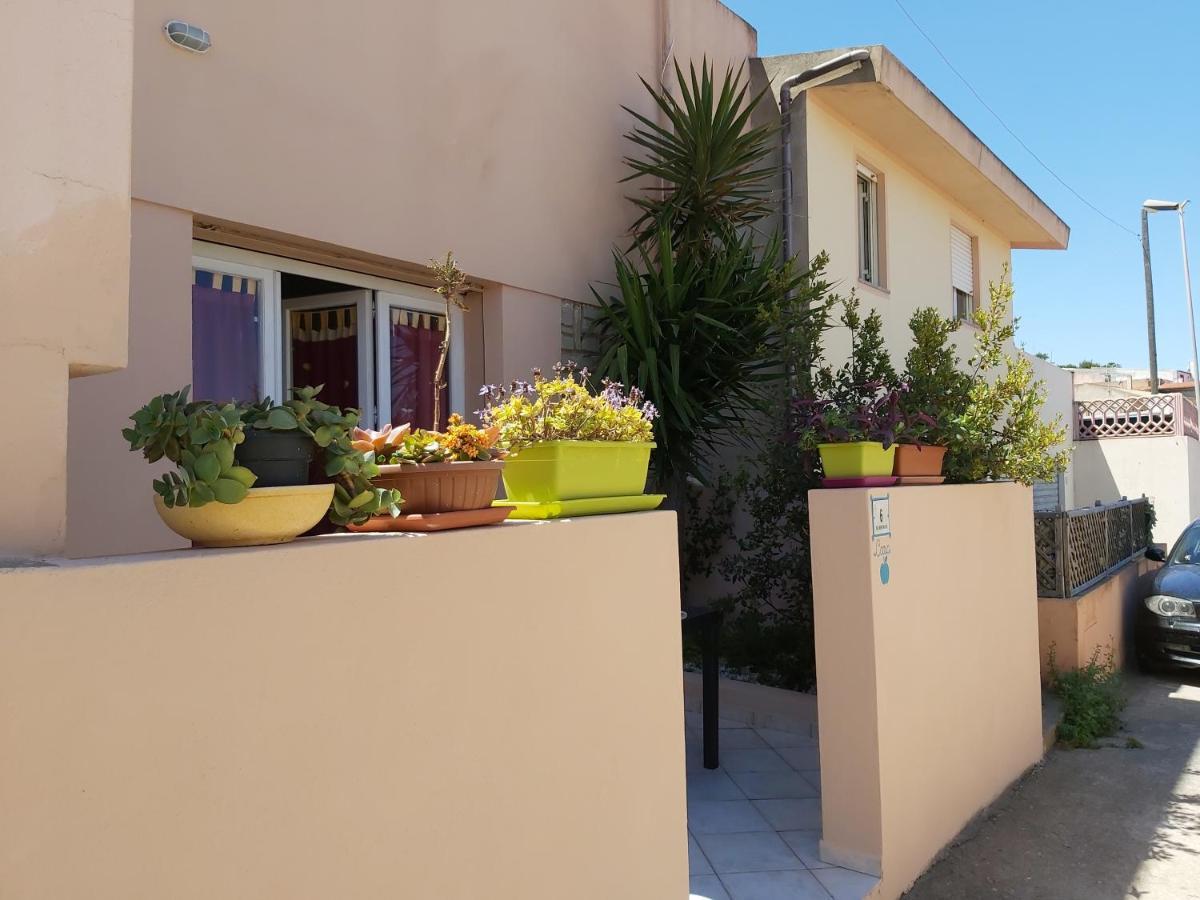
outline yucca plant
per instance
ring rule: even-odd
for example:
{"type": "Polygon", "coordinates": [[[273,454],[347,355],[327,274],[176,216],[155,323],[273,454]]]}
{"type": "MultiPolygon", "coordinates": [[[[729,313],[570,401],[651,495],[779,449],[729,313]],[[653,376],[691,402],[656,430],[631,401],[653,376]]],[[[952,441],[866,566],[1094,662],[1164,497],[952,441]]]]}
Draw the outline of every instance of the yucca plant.
{"type": "Polygon", "coordinates": [[[626,158],[630,179],[643,180],[646,193],[631,199],[639,211],[629,250],[614,252],[616,291],[606,295],[595,291],[602,313],[596,326],[601,348],[598,375],[641,386],[661,414],[655,423],[655,478],[680,510],[687,475],[705,477],[714,446],[753,442],[757,429],[751,426],[770,391],[786,378],[781,344],[790,338],[778,326],[786,321],[788,332],[810,321],[809,306],[828,287],[782,258],[779,234],[758,235],[753,227],[769,213],[774,129],[750,127],[751,113],[760,96],[750,95],[741,70],[728,69],[718,84],[707,61],[687,74],[676,65],[676,99],[669,90],[642,82],[668,123],[665,127],[631,110],[639,124],[625,137],[646,155],[626,158]]]}
{"type": "Polygon", "coordinates": [[[749,128],[751,115],[762,94],[751,96],[741,69],[727,69],[720,85],[716,84],[713,68],[704,60],[698,73],[693,63],[687,76],[676,62],[677,100],[668,89],[641,81],[668,122],[667,127],[632,109],[624,107],[640,124],[624,137],[645,152],[644,156],[626,156],[624,161],[631,171],[622,182],[643,180],[643,194],[629,198],[642,211],[632,227],[635,245],[656,246],[661,228],[667,227],[673,248],[710,242],[715,237],[726,237],[764,218],[770,212],[769,195],[774,166],[768,163],[775,129],[766,126],[749,128]]]}

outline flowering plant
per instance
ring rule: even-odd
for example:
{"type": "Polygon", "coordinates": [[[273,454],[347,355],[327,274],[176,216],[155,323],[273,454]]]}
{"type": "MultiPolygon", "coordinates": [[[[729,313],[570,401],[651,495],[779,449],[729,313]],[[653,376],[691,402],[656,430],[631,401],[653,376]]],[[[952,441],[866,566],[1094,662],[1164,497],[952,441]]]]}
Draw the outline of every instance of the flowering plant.
{"type": "Polygon", "coordinates": [[[480,391],[480,395],[487,398],[487,404],[480,414],[485,424],[498,429],[500,446],[514,449],[545,441],[650,442],[653,438],[653,421],[659,413],[636,386],[627,390],[620,383],[604,380],[600,394],[593,393],[586,384],[587,371],[570,362],[555,364],[553,378],[546,379],[538,369],[533,370],[533,382],[515,381],[507,388],[486,384],[480,391]]]}
{"type": "Polygon", "coordinates": [[[354,429],[355,448],[364,452],[373,451],[378,459],[388,464],[416,464],[450,462],[481,461],[503,458],[505,452],[496,446],[500,433],[499,427],[480,428],[464,421],[460,414],[452,414],[449,418],[446,430],[441,432],[421,429],[413,430],[407,424],[393,428],[389,424],[379,431],[354,429]]]}

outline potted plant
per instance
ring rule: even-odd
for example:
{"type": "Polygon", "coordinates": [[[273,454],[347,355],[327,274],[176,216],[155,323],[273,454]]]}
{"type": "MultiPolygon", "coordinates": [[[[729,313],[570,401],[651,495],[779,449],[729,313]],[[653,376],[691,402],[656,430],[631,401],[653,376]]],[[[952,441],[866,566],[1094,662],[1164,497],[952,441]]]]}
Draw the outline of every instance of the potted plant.
{"type": "Polygon", "coordinates": [[[535,368],[532,382],[514,381],[507,389],[490,384],[479,391],[488,401],[481,414],[485,425],[499,429],[499,445],[509,452],[503,476],[508,502],[551,503],[585,499],[640,496],[644,493],[653,441],[653,421],[658,413],[639,390],[606,380],[600,393],[593,393],[586,385],[587,372],[569,363],[554,366],[554,377],[547,379],[535,368]]]}
{"type": "Polygon", "coordinates": [[[818,450],[827,486],[856,486],[894,483],[893,473],[896,434],[901,421],[899,390],[874,382],[860,386],[852,403],[827,397],[798,399],[794,405],[794,426],[801,448],[818,450]]]}
{"type": "Polygon", "coordinates": [[[399,490],[404,497],[404,512],[408,515],[430,515],[490,508],[497,495],[504,454],[497,446],[499,427],[481,428],[464,421],[459,414],[451,414],[445,432],[410,429],[408,425],[393,428],[389,425],[378,431],[354,429],[352,445],[359,451],[373,453],[380,464],[373,480],[374,485],[399,490]]]}
{"type": "MultiPolygon", "coordinates": [[[[899,428],[900,439],[896,446],[893,471],[900,484],[931,484],[944,482],[942,470],[947,449],[946,445],[952,425],[940,411],[931,407],[921,408],[912,403],[906,404],[902,398],[901,422],[899,428]]],[[[907,397],[907,383],[901,386],[901,398],[907,397]]]]}
{"type": "Polygon", "coordinates": [[[236,464],[236,449],[244,440],[243,412],[234,404],[218,405],[208,401],[189,401],[187,389],[157,396],[131,416],[133,427],[122,430],[131,450],[141,451],[148,462],[171,461],[176,467],[153,482],[155,507],[167,527],[200,546],[225,547],[289,542],[322,519],[336,490],[332,484],[255,488],[257,477],[249,468],[236,464]]]}

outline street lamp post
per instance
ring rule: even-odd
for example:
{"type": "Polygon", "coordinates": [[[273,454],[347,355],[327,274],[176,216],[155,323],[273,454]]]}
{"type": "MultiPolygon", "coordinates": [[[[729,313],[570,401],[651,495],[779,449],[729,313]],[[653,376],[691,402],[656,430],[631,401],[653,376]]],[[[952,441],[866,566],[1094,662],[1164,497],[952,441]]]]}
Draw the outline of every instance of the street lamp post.
{"type": "MultiPolygon", "coordinates": [[[[1193,392],[1197,410],[1200,411],[1200,361],[1198,361],[1197,342],[1188,253],[1184,211],[1188,201],[1176,201],[1146,200],[1142,206],[1143,213],[1144,257],[1146,267],[1148,310],[1151,317],[1151,329],[1153,329],[1152,308],[1153,300],[1149,266],[1148,233],[1145,228],[1147,212],[1169,211],[1173,210],[1178,211],[1181,240],[1185,287],[1192,351],[1192,370],[1193,392]]],[[[1156,363],[1152,357],[1152,377],[1156,371],[1156,363]]],[[[1151,330],[1151,341],[1153,347],[1153,331],[1151,330]]]]}
{"type": "Polygon", "coordinates": [[[1150,382],[1150,389],[1152,394],[1159,394],[1159,380],[1156,345],[1156,335],[1152,273],[1148,227],[1148,206],[1143,205],[1141,211],[1141,236],[1144,268],[1147,318],[1150,382]]]}

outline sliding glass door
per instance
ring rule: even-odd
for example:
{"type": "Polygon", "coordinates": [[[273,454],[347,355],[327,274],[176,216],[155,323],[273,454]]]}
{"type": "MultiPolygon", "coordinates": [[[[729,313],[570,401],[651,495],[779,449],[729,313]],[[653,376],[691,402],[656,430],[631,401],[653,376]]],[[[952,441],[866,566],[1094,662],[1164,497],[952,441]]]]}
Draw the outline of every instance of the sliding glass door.
{"type": "MultiPolygon", "coordinates": [[[[441,346],[446,334],[445,308],[440,301],[418,296],[415,288],[413,293],[398,294],[382,291],[376,291],[376,339],[378,418],[381,423],[401,424],[408,423],[417,428],[433,428],[434,379],[441,346]]],[[[441,425],[443,428],[451,410],[463,412],[462,359],[462,316],[460,311],[452,310],[450,325],[456,331],[443,377],[446,387],[441,392],[441,425]]]]}

